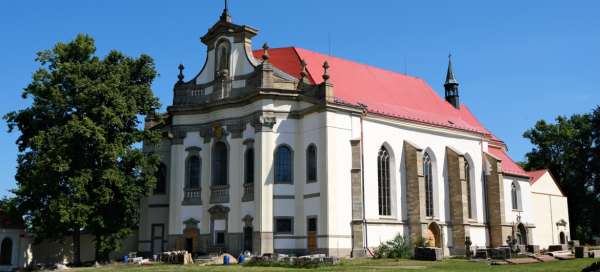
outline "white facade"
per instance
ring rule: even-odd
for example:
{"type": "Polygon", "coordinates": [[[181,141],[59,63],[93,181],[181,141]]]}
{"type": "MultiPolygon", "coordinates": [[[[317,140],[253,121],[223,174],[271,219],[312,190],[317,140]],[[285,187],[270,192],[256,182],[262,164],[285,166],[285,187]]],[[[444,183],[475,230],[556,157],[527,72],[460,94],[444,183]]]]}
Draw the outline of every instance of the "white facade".
{"type": "Polygon", "coordinates": [[[540,212],[533,213],[533,220],[536,226],[536,230],[534,233],[534,243],[538,245],[542,248],[546,249],[551,245],[566,244],[571,236],[569,230],[569,218],[567,197],[565,197],[548,171],[547,171],[531,184],[531,196],[532,210],[540,212]]]}
{"type": "Polygon", "coordinates": [[[532,211],[540,207],[533,203],[529,178],[502,172],[502,166],[494,166],[490,161],[503,162],[489,153],[490,144],[506,152],[502,143],[480,132],[428,124],[367,112],[359,106],[341,103],[332,98],[336,88],[327,82],[311,84],[301,77],[288,74],[270,63],[268,53],[263,52],[262,60],[256,59],[251,50],[251,39],[257,32],[252,28],[232,24],[226,13],[201,40],[207,45],[207,60],[201,73],[186,83],[181,79],[175,86],[175,99],[167,114],[147,121],[147,128],[161,131],[165,137],[158,146],[145,146],[146,150],[157,152],[166,168],[166,191],[142,200],[142,207],[138,250],[149,253],[173,249],[185,249],[196,252],[226,250],[236,254],[246,249],[259,253],[290,253],[323,252],[331,255],[348,256],[362,250],[368,251],[399,234],[407,237],[419,232],[415,228],[439,226],[439,234],[435,234],[436,244],[444,249],[445,254],[464,254],[464,237],[470,239],[474,247],[502,246],[506,234],[516,235],[514,228],[523,228],[523,243],[532,244],[530,236],[537,231],[532,211]],[[425,153],[431,158],[431,189],[432,213],[415,223],[409,215],[423,208],[416,206],[410,207],[409,199],[426,202],[423,198],[428,191],[418,196],[411,195],[409,183],[421,182],[423,175],[421,160],[425,153]],[[390,198],[389,214],[381,215],[381,170],[377,155],[383,146],[389,154],[389,189],[382,191],[390,198]],[[316,180],[309,180],[308,150],[309,146],[316,148],[316,180]],[[291,167],[291,180],[278,184],[278,169],[286,169],[287,165],[291,167]],[[253,150],[251,183],[247,182],[248,150],[253,150]],[[277,160],[279,147],[292,151],[288,160],[277,160]],[[199,157],[199,170],[193,170],[188,164],[191,157],[199,157]],[[463,213],[457,215],[451,203],[460,204],[463,213]],[[452,193],[451,185],[462,194],[470,191],[469,197],[452,193]],[[225,156],[218,150],[217,145],[226,147],[225,156]],[[195,173],[199,175],[199,185],[193,185],[195,173]],[[484,177],[497,186],[488,188],[484,177]],[[417,164],[407,162],[408,158],[416,160],[417,164]],[[519,189],[513,195],[513,183],[519,189]]]}

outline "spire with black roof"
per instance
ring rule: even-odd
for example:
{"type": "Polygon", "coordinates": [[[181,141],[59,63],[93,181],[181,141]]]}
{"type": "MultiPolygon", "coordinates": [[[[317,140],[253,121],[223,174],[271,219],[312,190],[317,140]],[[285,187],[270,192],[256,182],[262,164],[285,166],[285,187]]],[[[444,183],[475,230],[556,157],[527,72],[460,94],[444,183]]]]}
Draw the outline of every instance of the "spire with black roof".
{"type": "Polygon", "coordinates": [[[445,97],[446,101],[459,110],[460,105],[459,96],[459,92],[458,88],[459,84],[454,75],[452,64],[452,57],[451,53],[448,57],[449,61],[448,64],[448,68],[446,78],[444,85],[445,93],[445,97]]]}

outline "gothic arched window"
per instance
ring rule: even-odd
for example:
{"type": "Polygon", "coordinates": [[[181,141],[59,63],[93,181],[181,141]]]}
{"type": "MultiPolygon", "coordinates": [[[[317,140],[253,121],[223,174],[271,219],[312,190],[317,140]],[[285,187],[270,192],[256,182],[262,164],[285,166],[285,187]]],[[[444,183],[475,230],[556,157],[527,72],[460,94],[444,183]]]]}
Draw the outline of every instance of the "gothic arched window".
{"type": "Polygon", "coordinates": [[[472,194],[471,181],[470,177],[471,177],[470,171],[470,167],[469,163],[466,159],[464,165],[464,171],[466,186],[467,201],[468,211],[468,218],[473,218],[472,209],[472,194]]]}
{"type": "Polygon", "coordinates": [[[306,156],[307,178],[307,182],[316,182],[317,180],[317,158],[316,147],[314,144],[310,144],[312,145],[309,145],[306,151],[306,156]]]}
{"type": "Polygon", "coordinates": [[[275,154],[275,184],[293,184],[292,156],[292,152],[289,147],[284,145],[277,148],[275,154]]]}
{"type": "Polygon", "coordinates": [[[1,244],[0,247],[0,265],[11,265],[12,263],[12,250],[13,244],[11,239],[7,237],[3,239],[1,244]]]}
{"type": "Polygon", "coordinates": [[[425,196],[426,216],[433,217],[434,213],[433,196],[433,171],[431,158],[429,154],[425,153],[423,157],[423,172],[425,184],[425,196]]]}
{"type": "Polygon", "coordinates": [[[187,183],[187,187],[191,189],[195,189],[200,188],[201,178],[201,161],[199,156],[197,155],[193,155],[188,158],[187,163],[187,176],[188,178],[187,183]]]}
{"type": "Polygon", "coordinates": [[[154,190],[154,194],[165,194],[166,192],[167,172],[167,168],[165,164],[161,162],[156,173],[156,180],[157,178],[156,185],[154,190]]]}
{"type": "Polygon", "coordinates": [[[227,167],[228,159],[228,150],[226,145],[222,142],[217,142],[214,147],[212,159],[213,162],[212,182],[213,185],[224,185],[228,184],[228,171],[227,167]]]}
{"type": "Polygon", "coordinates": [[[253,183],[254,183],[254,148],[250,148],[246,150],[245,155],[244,171],[245,175],[244,176],[244,183],[248,184],[253,183]]]}
{"type": "Polygon", "coordinates": [[[518,186],[514,181],[511,186],[511,195],[512,209],[514,210],[518,210],[519,208],[518,193],[518,186]]]}
{"type": "Polygon", "coordinates": [[[382,146],[379,151],[378,156],[378,195],[379,211],[379,215],[390,216],[391,214],[391,205],[390,170],[390,157],[389,153],[386,148],[382,146]]]}

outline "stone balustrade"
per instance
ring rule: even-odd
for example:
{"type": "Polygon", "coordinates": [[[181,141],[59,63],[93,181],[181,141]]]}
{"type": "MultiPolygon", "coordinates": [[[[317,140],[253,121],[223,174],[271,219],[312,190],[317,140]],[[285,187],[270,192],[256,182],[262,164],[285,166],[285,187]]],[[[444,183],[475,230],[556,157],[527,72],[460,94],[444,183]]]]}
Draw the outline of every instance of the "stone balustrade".
{"type": "Polygon", "coordinates": [[[185,205],[202,205],[201,194],[201,189],[199,188],[185,188],[184,191],[184,199],[182,204],[185,205]]]}

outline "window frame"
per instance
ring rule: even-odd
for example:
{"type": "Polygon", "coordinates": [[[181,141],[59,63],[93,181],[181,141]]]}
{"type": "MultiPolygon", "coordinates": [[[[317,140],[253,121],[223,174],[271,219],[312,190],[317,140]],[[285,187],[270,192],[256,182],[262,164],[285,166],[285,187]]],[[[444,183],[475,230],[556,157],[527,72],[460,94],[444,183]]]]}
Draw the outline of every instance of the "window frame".
{"type": "Polygon", "coordinates": [[[199,154],[190,154],[186,160],[186,179],[185,188],[188,189],[199,189],[201,188],[202,178],[202,159],[199,154]],[[195,158],[199,159],[197,164],[196,164],[198,168],[197,182],[197,186],[192,186],[192,168],[193,163],[190,161],[195,158]]]}
{"type": "Polygon", "coordinates": [[[473,194],[471,180],[471,167],[469,162],[465,157],[463,168],[464,169],[465,181],[467,186],[466,190],[467,198],[468,212],[467,214],[469,219],[473,219],[474,218],[473,213],[473,194]]]}
{"type": "Polygon", "coordinates": [[[255,179],[255,152],[253,147],[248,147],[250,148],[247,148],[244,154],[244,184],[253,184],[255,179]],[[251,158],[248,157],[251,151],[252,155],[251,158]],[[250,168],[248,164],[252,164],[250,168]]]}
{"type": "Polygon", "coordinates": [[[511,184],[511,202],[512,210],[515,211],[521,211],[520,194],[520,187],[518,183],[518,181],[512,181],[511,184]]]}
{"type": "Polygon", "coordinates": [[[224,141],[219,141],[214,143],[212,150],[211,161],[211,186],[225,186],[229,184],[229,147],[224,141]],[[219,176],[224,176],[222,175],[217,175],[217,171],[220,174],[224,174],[225,178],[216,179],[219,176]],[[224,160],[218,156],[219,154],[225,156],[224,161],[216,161],[219,160],[224,160]],[[221,145],[225,150],[217,150],[221,145]],[[216,152],[223,151],[223,154],[218,153],[216,152]]]}
{"type": "Polygon", "coordinates": [[[434,191],[433,184],[433,165],[432,161],[431,156],[428,152],[425,152],[423,156],[423,174],[425,185],[425,205],[426,217],[433,218],[435,213],[434,196],[433,197],[434,191]]]}
{"type": "Polygon", "coordinates": [[[390,165],[392,161],[390,152],[388,151],[386,147],[382,145],[379,150],[378,154],[377,159],[378,201],[378,212],[379,216],[389,217],[392,216],[392,208],[391,175],[392,171],[390,165]]]}
{"type": "Polygon", "coordinates": [[[156,177],[156,184],[153,190],[153,195],[163,195],[167,194],[167,191],[168,169],[165,163],[161,162],[160,161],[157,171],[155,175],[156,177]],[[159,192],[159,185],[163,183],[163,188],[159,192]],[[164,181],[163,179],[161,183],[161,179],[162,175],[161,174],[165,175],[164,176],[164,181]]]}
{"type": "Polygon", "coordinates": [[[318,157],[316,144],[312,143],[307,146],[306,153],[306,183],[316,183],[318,180],[318,157]],[[314,175],[314,178],[311,178],[311,173],[314,175]],[[311,167],[312,167],[312,171],[311,172],[311,167]],[[312,157],[311,156],[312,153],[312,157]]]}
{"type": "Polygon", "coordinates": [[[277,235],[293,235],[294,233],[294,217],[292,216],[275,216],[273,220],[273,233],[277,235]],[[277,224],[278,220],[290,220],[290,230],[288,231],[282,231],[278,230],[277,224]]]}
{"type": "Polygon", "coordinates": [[[290,145],[283,144],[278,146],[275,150],[273,163],[274,167],[274,179],[273,184],[294,185],[294,152],[290,145]],[[281,170],[279,160],[280,158],[279,151],[286,148],[289,152],[289,180],[279,180],[279,174],[281,170]]]}

